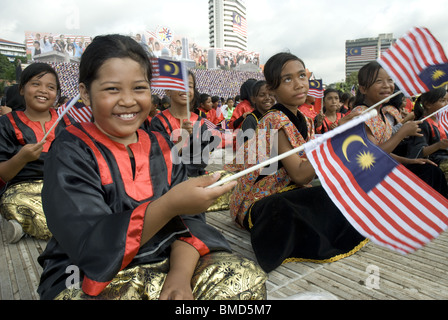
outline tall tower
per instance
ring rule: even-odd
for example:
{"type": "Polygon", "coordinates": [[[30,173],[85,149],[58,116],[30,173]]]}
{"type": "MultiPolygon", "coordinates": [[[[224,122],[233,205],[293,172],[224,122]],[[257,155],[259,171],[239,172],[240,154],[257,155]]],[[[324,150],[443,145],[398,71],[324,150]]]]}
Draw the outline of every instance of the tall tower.
{"type": "Polygon", "coordinates": [[[247,31],[246,8],[245,0],[209,0],[209,31],[210,47],[217,49],[228,49],[242,51],[247,51],[247,46],[248,38],[247,31]]]}
{"type": "Polygon", "coordinates": [[[379,34],[379,36],[374,38],[365,38],[353,40],[346,40],[346,78],[353,72],[357,72],[366,64],[379,58],[383,52],[390,48],[392,44],[397,40],[393,38],[393,34],[379,34]]]}

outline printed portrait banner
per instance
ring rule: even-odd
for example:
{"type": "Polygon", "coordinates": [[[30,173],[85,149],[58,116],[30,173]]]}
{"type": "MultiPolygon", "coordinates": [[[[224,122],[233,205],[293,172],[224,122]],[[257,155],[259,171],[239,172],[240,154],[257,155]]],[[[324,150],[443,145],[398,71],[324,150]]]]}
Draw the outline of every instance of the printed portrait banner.
{"type": "Polygon", "coordinates": [[[59,52],[67,55],[70,57],[80,58],[85,49],[92,40],[91,36],[81,35],[65,34],[57,33],[34,31],[26,31],[25,34],[27,54],[33,60],[34,56],[51,52],[59,52]]]}

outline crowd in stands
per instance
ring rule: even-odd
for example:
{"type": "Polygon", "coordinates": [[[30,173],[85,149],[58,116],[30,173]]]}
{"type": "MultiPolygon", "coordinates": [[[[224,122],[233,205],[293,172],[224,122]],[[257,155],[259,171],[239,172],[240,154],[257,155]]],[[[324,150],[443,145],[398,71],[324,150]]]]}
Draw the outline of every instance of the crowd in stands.
{"type": "MultiPolygon", "coordinates": [[[[243,72],[224,70],[212,70],[192,69],[192,71],[195,75],[197,80],[197,88],[200,93],[206,93],[212,96],[217,96],[225,99],[239,95],[241,86],[247,79],[252,78],[259,80],[265,79],[262,73],[254,72],[243,72]]],[[[78,94],[79,63],[61,63],[51,62],[50,64],[57,72],[61,80],[61,95],[71,98],[78,94]]],[[[165,96],[164,90],[157,89],[153,89],[152,92],[162,98],[165,96]]]]}

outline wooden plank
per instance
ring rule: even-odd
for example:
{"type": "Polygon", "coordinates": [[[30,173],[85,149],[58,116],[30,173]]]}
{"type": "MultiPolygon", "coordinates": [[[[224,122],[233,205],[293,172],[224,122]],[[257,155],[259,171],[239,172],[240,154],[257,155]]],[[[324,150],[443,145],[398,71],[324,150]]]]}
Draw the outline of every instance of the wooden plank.
{"type": "MultiPolygon", "coordinates": [[[[10,260],[8,249],[4,237],[4,233],[2,230],[1,234],[0,253],[0,300],[13,300],[14,297],[13,292],[12,281],[11,283],[10,273],[8,265],[9,265],[8,261],[10,260]]],[[[3,219],[0,215],[0,228],[3,228],[3,219]]]]}

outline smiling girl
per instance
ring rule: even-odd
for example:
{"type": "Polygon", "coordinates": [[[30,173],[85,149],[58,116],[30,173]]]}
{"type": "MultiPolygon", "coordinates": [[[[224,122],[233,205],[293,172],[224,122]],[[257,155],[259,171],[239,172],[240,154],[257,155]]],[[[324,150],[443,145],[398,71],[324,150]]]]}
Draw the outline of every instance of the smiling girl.
{"type": "Polygon", "coordinates": [[[251,114],[247,115],[242,125],[242,130],[245,131],[249,129],[255,130],[259,121],[270,109],[275,103],[275,98],[273,94],[269,91],[265,80],[260,80],[255,83],[252,88],[252,95],[251,95],[254,106],[254,110],[251,114]]]}
{"type": "Polygon", "coordinates": [[[20,94],[24,97],[26,104],[26,111],[14,111],[0,118],[0,136],[2,140],[0,144],[0,180],[6,181],[6,188],[0,199],[0,211],[7,221],[5,226],[7,242],[17,242],[25,233],[40,239],[48,240],[51,236],[47,226],[42,208],[41,195],[44,163],[51,144],[57,135],[68,125],[75,121],[67,115],[49,135],[46,140],[42,141],[43,137],[58,119],[57,113],[53,108],[60,93],[60,85],[57,73],[52,67],[44,63],[33,63],[23,71],[19,86],[20,94]]]}
{"type": "MultiPolygon", "coordinates": [[[[262,170],[255,171],[239,179],[231,198],[230,209],[232,217],[242,226],[250,231],[252,246],[259,263],[266,272],[272,271],[283,263],[297,261],[332,262],[354,253],[365,244],[365,240],[347,221],[330,199],[322,187],[310,187],[309,185],[316,173],[304,154],[294,154],[262,170]]],[[[314,134],[313,120],[302,115],[297,108],[306,101],[309,86],[305,66],[302,60],[289,53],[280,53],[270,58],[263,69],[268,87],[274,94],[278,102],[258,123],[257,135],[244,145],[245,159],[255,153],[257,157],[255,163],[260,163],[278,154],[282,154],[300,146],[313,138],[314,134]],[[255,151],[249,146],[255,146],[257,141],[262,144],[255,151]]],[[[247,162],[238,169],[243,170],[255,164],[247,162]]]]}
{"type": "Polygon", "coordinates": [[[164,300],[187,299],[259,299],[265,297],[265,274],[252,262],[231,254],[229,246],[220,232],[205,223],[203,212],[218,197],[231,189],[234,184],[221,188],[205,189],[220,177],[211,176],[187,180],[185,166],[175,164],[171,151],[172,143],[162,134],[138,129],[147,117],[151,107],[151,88],[152,67],[144,50],[133,38],[119,35],[97,36],[82,55],[80,66],[80,92],[84,103],[92,107],[94,122],[75,124],[62,133],[53,145],[45,166],[45,180],[42,196],[47,221],[53,236],[39,260],[43,270],[38,291],[42,299],[120,299],[124,300],[159,299],[164,300]],[[79,277],[74,278],[66,271],[69,267],[76,270],[79,277]]]}

